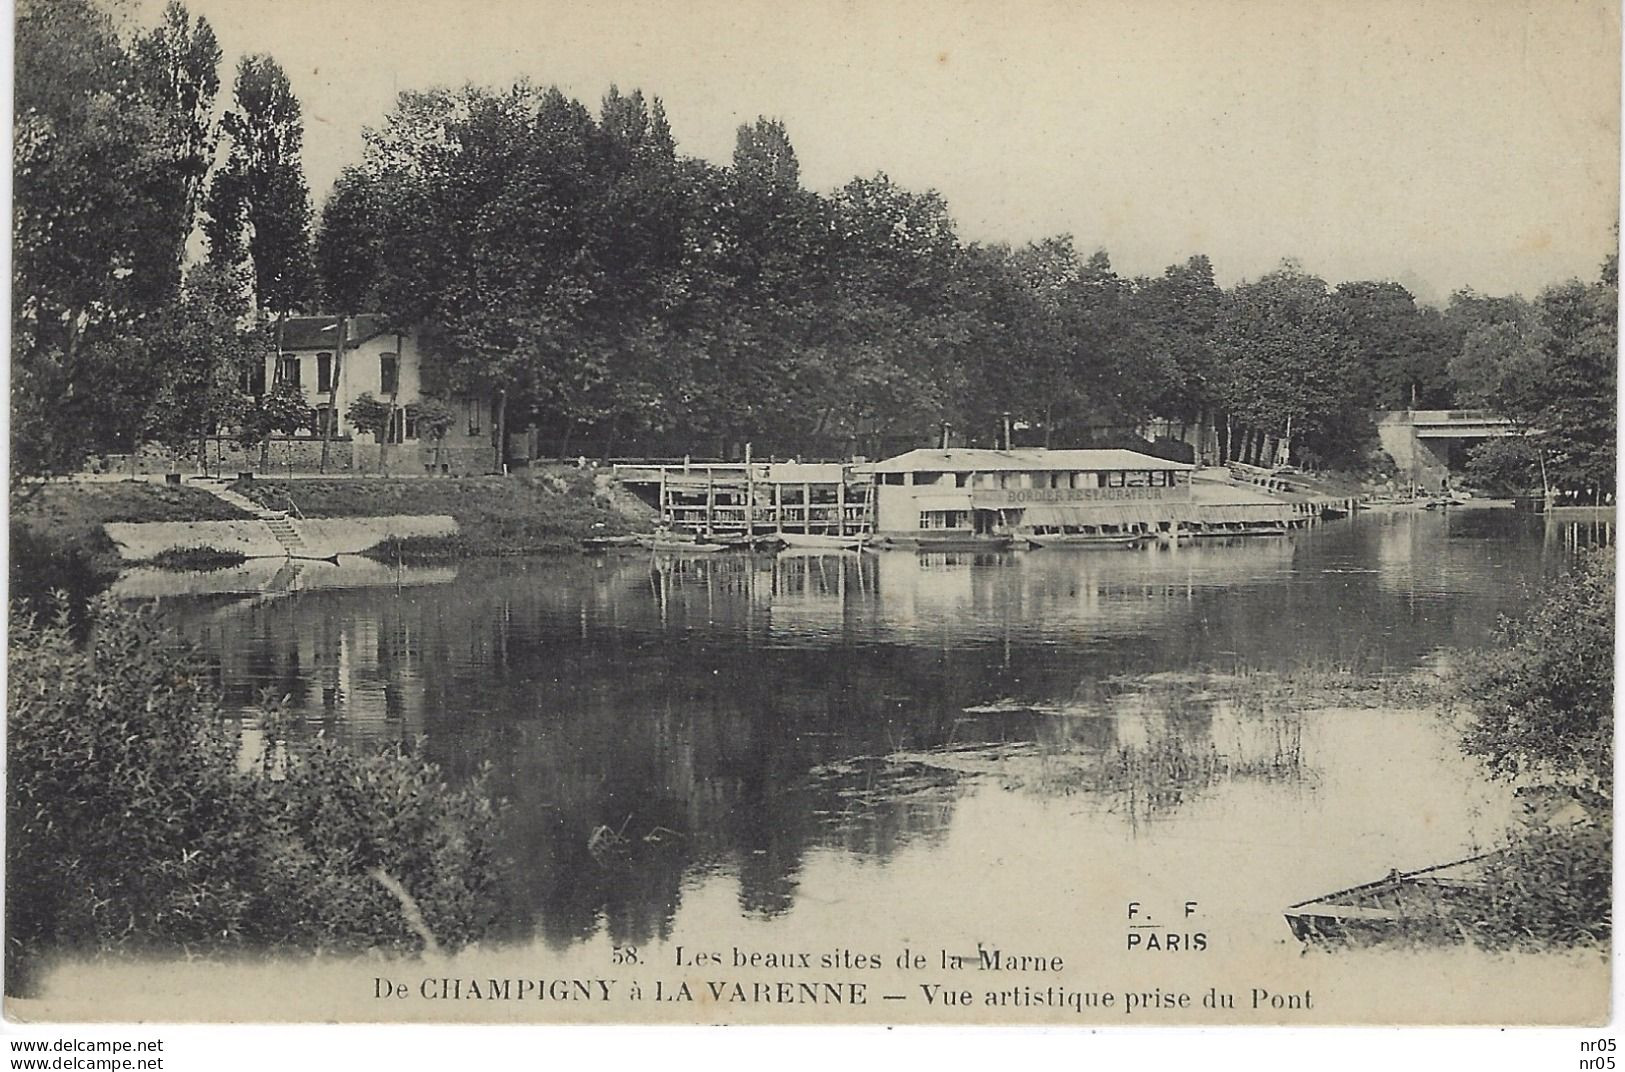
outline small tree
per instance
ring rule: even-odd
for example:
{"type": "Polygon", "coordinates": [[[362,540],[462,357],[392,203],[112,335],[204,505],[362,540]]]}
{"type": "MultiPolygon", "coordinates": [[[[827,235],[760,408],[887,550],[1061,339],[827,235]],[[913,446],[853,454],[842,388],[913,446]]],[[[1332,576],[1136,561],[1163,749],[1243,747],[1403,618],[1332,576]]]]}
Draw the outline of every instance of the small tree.
{"type": "Polygon", "coordinates": [[[369,393],[363,393],[350,403],[346,410],[346,418],[354,429],[363,434],[372,434],[377,442],[382,442],[384,433],[387,432],[394,407],[387,402],[376,399],[369,393]]]}
{"type": "Polygon", "coordinates": [[[222,426],[241,423],[250,401],[239,388],[243,370],[264,362],[270,345],[262,331],[240,327],[247,309],[240,295],[240,282],[233,274],[202,263],[189,272],[180,298],[157,316],[144,344],[156,376],[157,390],[143,422],[145,435],[161,442],[175,454],[195,444],[200,467],[207,473],[206,438],[222,426]]]}
{"type": "Polygon", "coordinates": [[[455,419],[455,413],[449,404],[440,398],[426,397],[407,407],[409,414],[413,417],[419,437],[430,440],[434,446],[434,471],[439,472],[441,464],[441,451],[444,439],[455,419]]]}
{"type": "Polygon", "coordinates": [[[271,390],[255,401],[242,425],[241,440],[245,446],[260,445],[260,470],[269,468],[269,438],[274,433],[290,435],[303,428],[313,428],[315,423],[315,410],[307,403],[299,384],[286,380],[274,385],[271,390]]]}
{"type": "Polygon", "coordinates": [[[374,441],[380,445],[380,470],[388,472],[388,448],[386,440],[395,407],[391,403],[377,399],[368,392],[360,395],[351,402],[346,410],[346,417],[350,424],[357,432],[373,435],[374,441]]]}

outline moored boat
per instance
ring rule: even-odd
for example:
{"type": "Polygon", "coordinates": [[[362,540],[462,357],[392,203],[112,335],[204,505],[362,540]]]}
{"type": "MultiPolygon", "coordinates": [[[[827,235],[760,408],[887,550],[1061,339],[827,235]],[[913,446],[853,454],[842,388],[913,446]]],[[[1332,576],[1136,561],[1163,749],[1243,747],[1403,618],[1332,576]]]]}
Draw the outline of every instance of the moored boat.
{"type": "Polygon", "coordinates": [[[1185,537],[1204,538],[1249,537],[1279,537],[1289,535],[1286,525],[1263,524],[1225,523],[1208,525],[1180,534],[1185,537]]]}
{"type": "Polygon", "coordinates": [[[852,550],[860,549],[868,538],[862,535],[840,536],[836,535],[781,532],[772,534],[787,547],[793,549],[852,550]]]}
{"type": "Polygon", "coordinates": [[[1125,533],[1048,533],[1018,532],[1017,537],[1036,547],[1093,548],[1132,548],[1148,543],[1156,537],[1147,532],[1125,533]]]}
{"type": "Polygon", "coordinates": [[[879,534],[871,540],[869,546],[879,549],[930,551],[996,551],[1010,548],[1015,541],[1011,535],[979,534],[968,532],[945,531],[940,533],[925,531],[921,532],[879,534]]]}
{"type": "Polygon", "coordinates": [[[668,533],[640,534],[637,539],[639,546],[659,552],[668,553],[711,553],[726,550],[726,544],[701,542],[691,536],[668,533]]]}
{"type": "Polygon", "coordinates": [[[1384,878],[1289,906],[1283,915],[1299,941],[1363,944],[1415,937],[1425,933],[1454,933],[1456,924],[1469,923],[1473,913],[1473,893],[1481,887],[1483,863],[1498,854],[1491,852],[1408,872],[1392,871],[1384,878]]]}
{"type": "Polygon", "coordinates": [[[582,541],[583,548],[589,550],[601,550],[622,547],[631,547],[638,546],[641,538],[638,534],[630,534],[626,535],[585,537],[582,541]]]}

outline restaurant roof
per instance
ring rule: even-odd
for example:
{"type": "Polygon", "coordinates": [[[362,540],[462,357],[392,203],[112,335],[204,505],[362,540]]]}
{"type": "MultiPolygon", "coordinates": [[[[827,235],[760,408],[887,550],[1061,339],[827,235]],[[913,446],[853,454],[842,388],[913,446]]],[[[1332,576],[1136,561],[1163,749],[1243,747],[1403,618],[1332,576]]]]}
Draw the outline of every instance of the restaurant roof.
{"type": "Polygon", "coordinates": [[[875,463],[874,471],[878,473],[907,472],[972,472],[1057,470],[1068,471],[1111,470],[1192,470],[1195,466],[1124,449],[1064,449],[1020,448],[1009,450],[959,448],[955,449],[919,449],[875,463]]]}

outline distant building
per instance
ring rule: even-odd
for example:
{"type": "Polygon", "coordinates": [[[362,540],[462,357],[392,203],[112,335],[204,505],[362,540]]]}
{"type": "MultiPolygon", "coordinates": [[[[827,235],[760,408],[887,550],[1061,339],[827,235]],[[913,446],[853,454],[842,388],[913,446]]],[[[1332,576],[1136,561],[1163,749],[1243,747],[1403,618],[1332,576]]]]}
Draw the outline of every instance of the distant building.
{"type": "Polygon", "coordinates": [[[875,531],[891,535],[951,531],[977,535],[994,535],[1043,528],[1083,528],[1154,531],[1171,525],[1189,512],[1192,465],[1121,449],[1052,450],[1019,447],[1011,450],[975,449],[919,449],[874,464],[875,531]]]}
{"type": "MultiPolygon", "coordinates": [[[[418,434],[413,407],[422,397],[424,363],[433,359],[423,352],[414,333],[387,330],[378,315],[362,315],[343,319],[335,316],[295,316],[282,322],[278,352],[267,359],[263,374],[252,388],[257,391],[275,383],[296,383],[316,414],[314,437],[332,420],[334,439],[352,438],[353,431],[345,414],[351,403],[365,393],[397,408],[382,440],[385,444],[418,445],[424,467],[433,467],[434,445],[418,434]],[[344,339],[342,351],[338,345],[342,327],[344,339]]],[[[495,466],[495,427],[493,401],[489,393],[447,397],[455,416],[440,445],[440,464],[453,471],[488,471],[495,466]]]]}

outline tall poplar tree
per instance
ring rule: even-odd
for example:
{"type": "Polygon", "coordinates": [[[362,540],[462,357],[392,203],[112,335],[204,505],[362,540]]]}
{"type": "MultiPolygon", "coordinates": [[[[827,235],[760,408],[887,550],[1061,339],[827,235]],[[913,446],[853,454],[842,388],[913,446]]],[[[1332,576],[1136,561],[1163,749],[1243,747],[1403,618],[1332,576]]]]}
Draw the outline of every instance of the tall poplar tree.
{"type": "Polygon", "coordinates": [[[280,315],[302,308],[312,296],[311,228],[312,210],[300,159],[303,127],[300,105],[282,68],[268,55],[250,55],[240,60],[234,88],[235,107],[222,119],[222,129],[231,144],[227,160],[216,173],[207,197],[205,231],[210,246],[210,261],[227,270],[247,260],[251,265],[258,308],[280,315]]]}

